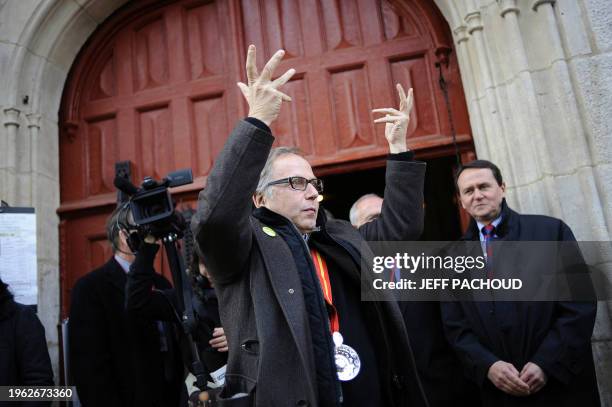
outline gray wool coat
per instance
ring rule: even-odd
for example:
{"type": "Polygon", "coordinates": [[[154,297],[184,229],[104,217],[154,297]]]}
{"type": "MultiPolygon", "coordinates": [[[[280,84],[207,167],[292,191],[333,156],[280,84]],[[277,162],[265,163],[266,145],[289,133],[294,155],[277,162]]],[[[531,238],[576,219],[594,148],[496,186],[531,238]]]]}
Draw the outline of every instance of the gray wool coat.
{"type": "MultiPolygon", "coordinates": [[[[218,296],[222,323],[229,343],[229,353],[224,396],[239,393],[251,394],[253,406],[317,406],[316,367],[314,361],[307,313],[300,278],[290,250],[281,235],[271,236],[262,230],[265,225],[252,216],[252,197],[274,140],[272,135],[246,121],[239,121],[216,160],[204,190],[200,193],[197,212],[191,221],[198,248],[213,279],[218,296]]],[[[385,199],[381,217],[356,231],[347,221],[329,220],[325,226],[330,235],[359,249],[364,240],[414,240],[421,234],[423,221],[423,189],[425,163],[389,160],[387,164],[385,199]]],[[[396,302],[388,301],[381,304],[394,339],[393,344],[397,362],[397,389],[407,395],[401,405],[427,405],[416,372],[404,323],[396,302]]],[[[371,252],[362,252],[361,256],[372,256],[371,252]]]]}

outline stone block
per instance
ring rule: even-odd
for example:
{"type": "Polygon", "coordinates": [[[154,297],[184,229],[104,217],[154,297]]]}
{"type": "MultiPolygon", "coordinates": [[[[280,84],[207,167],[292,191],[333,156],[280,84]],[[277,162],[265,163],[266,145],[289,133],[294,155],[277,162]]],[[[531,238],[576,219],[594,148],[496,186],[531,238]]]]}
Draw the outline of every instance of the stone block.
{"type": "Polygon", "coordinates": [[[518,20],[523,44],[528,59],[530,71],[544,69],[548,67],[556,60],[563,59],[564,55],[559,33],[558,26],[553,8],[550,4],[543,4],[539,6],[537,12],[532,9],[527,2],[523,2],[524,7],[521,9],[521,13],[518,20]]]}
{"type": "Polygon", "coordinates": [[[38,86],[39,112],[44,118],[57,123],[61,99],[68,71],[56,65],[47,62],[43,67],[41,76],[37,80],[35,85],[38,86]]]}
{"type": "Polygon", "coordinates": [[[36,200],[32,204],[36,208],[37,218],[37,235],[39,238],[37,250],[40,259],[47,261],[59,261],[58,224],[59,226],[59,218],[56,211],[59,207],[59,186],[58,182],[42,176],[35,177],[36,200]]]}
{"type": "Polygon", "coordinates": [[[567,57],[570,58],[580,55],[586,55],[591,53],[592,49],[589,41],[586,22],[586,18],[584,15],[579,3],[575,0],[557,0],[555,6],[557,18],[560,24],[562,40],[565,46],[567,57]]]}
{"type": "Polygon", "coordinates": [[[5,42],[14,44],[18,44],[24,33],[24,29],[28,27],[31,19],[38,8],[47,7],[46,3],[39,0],[21,0],[17,1],[11,0],[4,3],[0,13],[0,37],[5,42]]]}
{"type": "Polygon", "coordinates": [[[576,85],[586,124],[593,163],[612,163],[612,127],[612,79],[612,51],[610,53],[572,60],[570,66],[576,79],[576,85]]]}
{"type": "Polygon", "coordinates": [[[50,237],[58,237],[59,220],[57,216],[54,212],[58,209],[57,205],[53,206],[48,204],[44,204],[40,201],[34,204],[37,215],[37,235],[38,239],[37,248],[37,252],[40,259],[49,262],[59,262],[59,245],[58,241],[50,240],[50,237]]]}
{"type": "Polygon", "coordinates": [[[607,407],[612,406],[612,386],[610,386],[612,375],[612,342],[608,341],[597,341],[593,343],[593,355],[595,363],[597,377],[600,393],[602,406],[607,407]]]}
{"type": "MultiPolygon", "coordinates": [[[[6,81],[9,77],[9,72],[13,57],[16,47],[14,44],[4,43],[6,42],[0,42],[0,81],[2,82],[6,81]]],[[[12,105],[13,101],[7,100],[7,94],[3,92],[0,96],[0,105],[12,105]]]]}
{"type": "Polygon", "coordinates": [[[548,187],[545,180],[539,180],[530,184],[520,186],[513,188],[511,192],[512,198],[510,201],[514,202],[514,207],[510,206],[520,213],[527,214],[537,214],[550,215],[554,216],[549,204],[546,193],[548,187]]]}
{"type": "Polygon", "coordinates": [[[69,70],[82,46],[97,27],[98,23],[94,20],[85,12],[81,9],[79,12],[75,13],[58,34],[58,36],[49,52],[48,56],[48,60],[66,70],[69,70]]]}
{"type": "Polygon", "coordinates": [[[89,16],[99,24],[103,22],[107,17],[120,7],[130,0],[73,0],[82,7],[89,16]]]}
{"type": "MultiPolygon", "coordinates": [[[[484,80],[483,69],[487,69],[486,65],[483,65],[481,61],[481,57],[479,53],[483,51],[478,47],[478,42],[477,38],[472,36],[465,45],[466,49],[466,54],[471,61],[471,65],[473,84],[472,86],[471,97],[475,100],[483,97],[485,92],[485,87],[486,81],[484,80]]],[[[460,69],[467,69],[463,67],[460,67],[460,69]]],[[[478,36],[482,35],[480,32],[478,36]]]]}
{"type": "Polygon", "coordinates": [[[52,121],[46,118],[43,118],[37,139],[33,146],[37,160],[35,165],[38,174],[43,175],[52,180],[59,181],[59,136],[58,125],[56,121],[52,121]]]}
{"type": "Polygon", "coordinates": [[[489,66],[492,83],[485,85],[489,87],[493,87],[505,82],[510,79],[513,74],[512,68],[514,60],[513,52],[516,51],[509,46],[506,35],[508,31],[508,25],[506,20],[500,16],[500,10],[498,4],[492,3],[482,9],[482,15],[484,28],[483,32],[487,58],[486,61],[489,66]]]}
{"type": "Polygon", "coordinates": [[[32,39],[29,44],[25,44],[31,51],[40,56],[47,57],[50,55],[50,51],[57,45],[62,46],[56,43],[66,28],[70,26],[72,20],[79,14],[85,14],[79,5],[73,1],[61,1],[52,6],[45,17],[45,24],[38,26],[36,34],[32,39]]]}
{"type": "Polygon", "coordinates": [[[594,169],[596,183],[598,187],[599,195],[605,220],[609,231],[612,231],[612,164],[598,164],[594,169]]]}
{"type": "Polygon", "coordinates": [[[58,329],[60,310],[59,268],[57,263],[49,263],[39,261],[39,270],[38,281],[39,285],[38,302],[38,315],[45,329],[45,333],[50,356],[54,372],[55,382],[58,383],[59,363],[59,350],[58,329]]]}
{"type": "Polygon", "coordinates": [[[541,131],[530,119],[531,113],[527,105],[525,91],[521,82],[515,81],[507,85],[501,86],[495,89],[499,103],[500,118],[503,124],[503,139],[496,143],[495,147],[490,145],[491,149],[495,148],[499,150],[498,154],[508,160],[512,176],[508,180],[508,185],[523,185],[531,183],[541,178],[543,171],[541,156],[542,147],[538,145],[542,143],[541,131]]]}
{"type": "Polygon", "coordinates": [[[588,149],[587,138],[582,121],[569,71],[565,61],[561,60],[554,63],[549,69],[531,73],[532,77],[539,111],[541,115],[545,141],[550,159],[552,173],[561,173],[566,172],[570,169],[591,164],[591,157],[588,149]]]}
{"type": "Polygon", "coordinates": [[[594,181],[593,172],[591,167],[582,167],[567,175],[561,175],[555,176],[555,188],[560,206],[561,212],[558,216],[571,227],[577,239],[583,241],[599,241],[608,239],[607,226],[601,221],[603,218],[602,208],[599,200],[594,199],[597,195],[597,189],[594,181]]]}
{"type": "Polygon", "coordinates": [[[612,50],[612,3],[608,0],[584,0],[584,4],[587,11],[588,18],[590,22],[590,27],[593,34],[596,45],[600,52],[603,52],[612,50]]]}

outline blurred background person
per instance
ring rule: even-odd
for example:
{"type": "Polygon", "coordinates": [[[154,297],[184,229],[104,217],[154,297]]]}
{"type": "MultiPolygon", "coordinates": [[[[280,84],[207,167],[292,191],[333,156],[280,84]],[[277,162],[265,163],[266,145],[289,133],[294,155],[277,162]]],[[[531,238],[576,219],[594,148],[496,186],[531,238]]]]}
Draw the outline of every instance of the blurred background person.
{"type": "Polygon", "coordinates": [[[200,342],[200,356],[208,370],[215,384],[222,384],[213,373],[225,367],[227,360],[228,346],[223,327],[221,325],[218,301],[213,282],[203,262],[194,250],[189,270],[189,273],[192,279],[192,284],[194,292],[193,304],[201,333],[200,342]]]}
{"type": "MultiPolygon", "coordinates": [[[[0,279],[0,386],[54,386],[52,367],[48,351],[44,328],[31,307],[15,302],[7,284],[0,279]]],[[[0,402],[0,407],[16,407],[24,405],[33,406],[49,406],[51,402],[0,402]]]]}
{"type": "Polygon", "coordinates": [[[349,216],[350,222],[354,227],[358,228],[364,224],[376,219],[380,216],[382,210],[383,200],[381,197],[373,193],[369,193],[362,196],[356,200],[350,209],[349,216]]]}

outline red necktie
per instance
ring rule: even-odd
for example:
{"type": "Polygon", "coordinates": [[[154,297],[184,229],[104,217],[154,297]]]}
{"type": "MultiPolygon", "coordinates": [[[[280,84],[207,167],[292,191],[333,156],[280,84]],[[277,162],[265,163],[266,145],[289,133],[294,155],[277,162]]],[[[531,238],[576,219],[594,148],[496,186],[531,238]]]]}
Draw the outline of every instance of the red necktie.
{"type": "Polygon", "coordinates": [[[487,224],[489,225],[484,226],[481,231],[483,235],[484,239],[484,247],[487,259],[487,276],[489,279],[492,278],[492,271],[491,262],[493,253],[492,248],[492,241],[495,237],[495,226],[491,224],[487,224]]]}

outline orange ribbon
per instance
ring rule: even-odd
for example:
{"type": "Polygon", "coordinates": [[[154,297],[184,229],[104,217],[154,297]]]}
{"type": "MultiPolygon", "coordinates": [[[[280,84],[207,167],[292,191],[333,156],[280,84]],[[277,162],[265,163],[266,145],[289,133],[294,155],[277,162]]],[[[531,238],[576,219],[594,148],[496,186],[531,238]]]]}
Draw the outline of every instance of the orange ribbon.
{"type": "Polygon", "coordinates": [[[328,312],[330,320],[330,325],[332,333],[335,332],[339,332],[339,318],[338,313],[333,303],[333,299],[331,285],[327,265],[325,261],[318,251],[311,249],[310,251],[317,275],[319,279],[325,301],[328,306],[328,312]]]}

